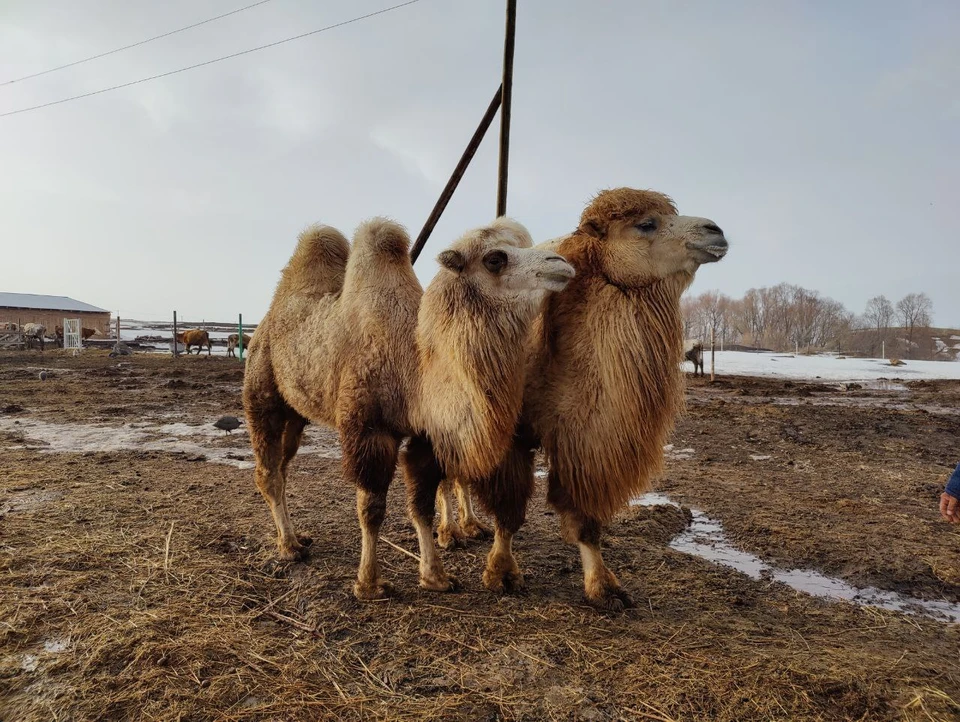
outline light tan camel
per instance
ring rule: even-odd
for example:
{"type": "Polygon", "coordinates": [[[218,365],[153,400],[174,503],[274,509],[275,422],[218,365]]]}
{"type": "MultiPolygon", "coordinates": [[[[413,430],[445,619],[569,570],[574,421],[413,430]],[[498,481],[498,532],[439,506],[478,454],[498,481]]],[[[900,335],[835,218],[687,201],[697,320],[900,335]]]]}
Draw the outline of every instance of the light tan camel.
{"type": "MultiPolygon", "coordinates": [[[[548,501],[559,513],[563,538],[579,547],[583,564],[586,599],[594,605],[616,611],[633,603],[599,553],[602,526],[633,498],[649,490],[652,478],[662,471],[664,445],[683,406],[683,328],[679,299],[700,265],[721,260],[729,247],[720,228],[708,219],[679,216],[670,198],[655,192],[622,188],[602,192],[585,208],[576,232],[539,247],[560,253],[576,268],[577,276],[563,292],[549,297],[531,338],[528,379],[514,445],[491,476],[467,484],[498,523],[483,578],[486,587],[499,592],[520,588],[524,582],[511,550],[511,538],[523,522],[527,501],[534,488],[533,449],[541,446],[549,462],[548,501]]],[[[441,494],[441,519],[452,520],[449,496],[441,494]]]]}
{"type": "Polygon", "coordinates": [[[457,586],[437,557],[432,528],[437,487],[444,474],[472,480],[490,473],[509,446],[522,403],[526,337],[547,293],[564,289],[574,269],[555,253],[532,248],[528,231],[505,217],[465,235],[437,258],[442,267],[424,294],[414,273],[408,253],[409,239],[403,227],[384,219],[369,220],[357,230],[352,249],[338,230],[322,225],[305,231],[280,280],[270,308],[251,341],[245,375],[244,402],[256,463],[256,482],[274,514],[281,558],[300,559],[311,541],[295,533],[284,498],[287,470],[308,420],[338,429],[342,449],[344,476],[357,485],[357,507],[362,533],[361,559],[354,593],[361,599],[383,598],[391,588],[381,577],[375,548],[385,513],[387,489],[395,471],[401,440],[410,438],[401,458],[410,514],[419,538],[421,586],[443,592],[457,586]]]}

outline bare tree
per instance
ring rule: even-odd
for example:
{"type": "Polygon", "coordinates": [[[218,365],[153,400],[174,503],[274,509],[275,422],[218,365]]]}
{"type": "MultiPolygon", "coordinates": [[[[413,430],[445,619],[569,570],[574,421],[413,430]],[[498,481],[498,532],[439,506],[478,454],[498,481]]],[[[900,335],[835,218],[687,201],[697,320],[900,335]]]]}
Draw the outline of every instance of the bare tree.
{"type": "Polygon", "coordinates": [[[913,339],[915,329],[929,326],[932,318],[933,306],[931,299],[924,293],[911,293],[900,300],[897,305],[897,314],[907,335],[908,356],[916,346],[913,339]]]}
{"type": "Polygon", "coordinates": [[[883,294],[870,299],[867,303],[863,319],[876,333],[871,345],[870,354],[875,355],[877,348],[887,339],[889,327],[893,324],[895,311],[893,305],[883,294]]]}

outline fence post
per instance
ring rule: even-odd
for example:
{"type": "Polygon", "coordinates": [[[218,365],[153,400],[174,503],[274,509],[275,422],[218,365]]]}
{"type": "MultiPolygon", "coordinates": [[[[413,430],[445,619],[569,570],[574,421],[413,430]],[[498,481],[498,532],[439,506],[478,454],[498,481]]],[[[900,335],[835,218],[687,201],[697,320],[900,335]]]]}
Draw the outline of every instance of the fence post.
{"type": "Polygon", "coordinates": [[[243,352],[244,348],[243,341],[243,333],[242,314],[239,314],[238,323],[238,337],[239,359],[241,362],[243,359],[243,352]]]}
{"type": "Polygon", "coordinates": [[[175,358],[179,356],[178,347],[178,342],[177,337],[178,333],[177,318],[177,313],[175,310],[173,313],[173,354],[175,358]]]}
{"type": "Polygon", "coordinates": [[[711,327],[711,382],[715,381],[715,353],[716,349],[715,342],[715,331],[713,327],[711,327]]]}

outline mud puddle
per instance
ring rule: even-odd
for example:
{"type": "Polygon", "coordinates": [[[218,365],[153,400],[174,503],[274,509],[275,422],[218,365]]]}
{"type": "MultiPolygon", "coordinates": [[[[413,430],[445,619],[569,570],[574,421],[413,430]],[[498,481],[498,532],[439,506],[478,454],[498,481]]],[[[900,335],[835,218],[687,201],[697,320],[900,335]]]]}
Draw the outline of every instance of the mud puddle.
{"type": "MultiPolygon", "coordinates": [[[[754,555],[736,548],[727,540],[721,523],[695,508],[690,508],[692,519],[689,527],[671,540],[669,545],[672,549],[732,568],[757,580],[781,582],[800,592],[827,599],[849,601],[859,605],[924,616],[953,623],[960,623],[960,604],[943,601],[923,600],[872,587],[855,587],[842,580],[824,575],[814,570],[776,568],[754,555]]],[[[658,492],[649,492],[633,503],[642,506],[668,505],[680,508],[679,504],[666,495],[658,492]]]]}

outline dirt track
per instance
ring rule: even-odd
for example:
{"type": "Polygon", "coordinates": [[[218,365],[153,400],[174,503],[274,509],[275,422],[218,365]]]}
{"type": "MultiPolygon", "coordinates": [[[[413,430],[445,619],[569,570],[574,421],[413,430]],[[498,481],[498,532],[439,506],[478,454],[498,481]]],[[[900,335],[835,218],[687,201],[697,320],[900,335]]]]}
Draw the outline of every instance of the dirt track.
{"type": "MultiPolygon", "coordinates": [[[[272,521],[252,482],[245,433],[219,438],[204,427],[224,413],[240,414],[241,365],[228,359],[138,356],[118,362],[97,351],[74,358],[48,352],[0,356],[0,720],[97,719],[285,720],[342,719],[783,719],[960,719],[960,625],[817,599],[671,550],[666,543],[687,524],[682,511],[662,506],[633,510],[611,527],[604,556],[639,601],[638,609],[603,617],[581,602],[579,559],[559,542],[555,518],[538,497],[515,546],[530,587],[524,597],[493,597],[479,583],[487,543],[442,555],[465,587],[461,594],[439,595],[419,591],[415,561],[383,544],[382,561],[400,596],[384,603],[360,604],[349,593],[360,549],[352,490],[341,482],[334,435],[311,428],[307,452],[294,462],[290,508],[299,529],[314,536],[313,557],[306,565],[275,562],[272,521]],[[85,452],[45,452],[37,441],[52,428],[55,423],[85,452]],[[94,451],[105,437],[88,426],[129,426],[108,451],[94,451]],[[41,365],[52,373],[45,382],[36,378],[41,365]]],[[[694,451],[671,458],[659,489],[720,519],[735,545],[782,565],[816,568],[847,580],[920,596],[960,601],[960,531],[937,521],[935,506],[944,478],[960,455],[960,382],[917,383],[906,389],[855,389],[755,379],[723,378],[713,385],[691,380],[687,414],[675,433],[674,447],[694,451]]],[[[417,549],[399,481],[393,486],[384,537],[407,550],[417,549]]]]}

